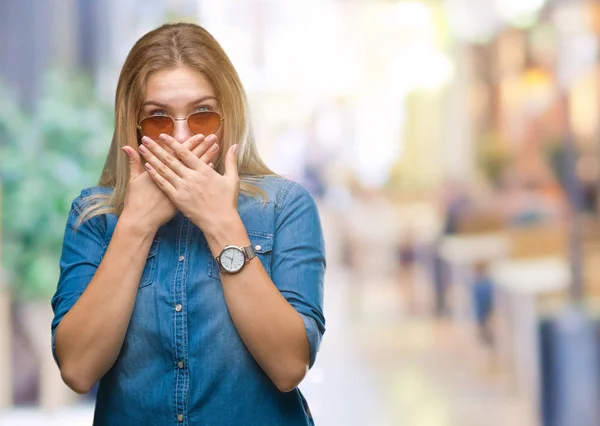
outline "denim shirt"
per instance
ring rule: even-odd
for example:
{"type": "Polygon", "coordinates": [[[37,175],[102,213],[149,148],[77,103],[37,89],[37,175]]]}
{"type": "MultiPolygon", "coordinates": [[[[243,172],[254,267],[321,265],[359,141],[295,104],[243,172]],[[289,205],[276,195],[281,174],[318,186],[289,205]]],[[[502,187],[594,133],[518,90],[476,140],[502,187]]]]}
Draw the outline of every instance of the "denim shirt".
{"type": "MultiPolygon", "coordinates": [[[[308,406],[298,389],[285,393],[280,392],[256,362],[243,343],[229,314],[220,280],[219,268],[209,249],[202,231],[180,213],[159,229],[153,241],[141,279],[131,319],[118,359],[99,382],[94,425],[261,425],[293,426],[314,424],[308,406]]],[[[314,362],[325,327],[322,305],[325,264],[324,242],[316,204],[308,192],[297,183],[278,177],[264,177],[256,184],[268,194],[266,205],[261,197],[239,196],[238,211],[259,259],[278,290],[302,317],[310,350],[310,367],[314,362]]],[[[75,223],[81,211],[83,197],[111,188],[94,187],[83,191],[73,203],[67,222],[60,265],[60,279],[53,299],[52,346],[53,350],[56,329],[61,320],[82,294],[96,272],[111,239],[117,220],[115,215],[96,216],[75,229],[75,223]]]]}

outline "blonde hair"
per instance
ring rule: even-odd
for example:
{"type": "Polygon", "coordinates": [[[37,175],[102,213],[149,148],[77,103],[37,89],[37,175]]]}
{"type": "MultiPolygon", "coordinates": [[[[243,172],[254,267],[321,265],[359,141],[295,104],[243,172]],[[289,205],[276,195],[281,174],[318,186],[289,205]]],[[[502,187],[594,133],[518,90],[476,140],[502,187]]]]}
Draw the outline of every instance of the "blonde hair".
{"type": "Polygon", "coordinates": [[[266,198],[265,192],[251,183],[260,177],[274,174],[259,157],[254,138],[246,95],[236,70],[223,49],[210,33],[200,26],[189,23],[165,24],[146,34],[138,40],[129,53],[122,68],[117,87],[115,101],[115,128],[111,145],[99,182],[99,186],[114,188],[112,194],[94,194],[84,198],[84,207],[79,219],[79,223],[101,214],[121,214],[127,189],[129,172],[127,157],[120,149],[127,144],[137,150],[138,143],[137,122],[145,96],[145,87],[150,76],[157,71],[184,66],[202,73],[211,83],[219,100],[224,120],[224,132],[218,159],[214,162],[215,170],[224,173],[224,155],[233,144],[238,144],[238,170],[240,177],[240,193],[266,198]]]}

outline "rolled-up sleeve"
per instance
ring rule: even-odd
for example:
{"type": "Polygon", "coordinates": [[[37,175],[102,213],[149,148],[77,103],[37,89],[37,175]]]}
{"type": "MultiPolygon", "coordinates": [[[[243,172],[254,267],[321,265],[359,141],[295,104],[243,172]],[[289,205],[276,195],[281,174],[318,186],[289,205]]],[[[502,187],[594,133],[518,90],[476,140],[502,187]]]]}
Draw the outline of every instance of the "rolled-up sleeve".
{"type": "Polygon", "coordinates": [[[54,316],[51,326],[52,352],[55,360],[58,364],[55,348],[56,329],[63,318],[78,300],[93,277],[100,263],[103,249],[106,223],[98,216],[84,222],[77,227],[77,219],[81,213],[84,199],[89,195],[89,190],[84,190],[73,202],[68,217],[63,241],[62,252],[60,260],[60,274],[57,289],[51,301],[54,316]]]}
{"type": "Polygon", "coordinates": [[[278,208],[274,240],[272,275],[274,283],[286,299],[302,316],[310,348],[310,362],[309,367],[313,367],[325,328],[325,319],[323,313],[324,278],[326,263],[324,242],[321,224],[316,204],[308,191],[298,184],[290,182],[281,193],[278,208]]]}

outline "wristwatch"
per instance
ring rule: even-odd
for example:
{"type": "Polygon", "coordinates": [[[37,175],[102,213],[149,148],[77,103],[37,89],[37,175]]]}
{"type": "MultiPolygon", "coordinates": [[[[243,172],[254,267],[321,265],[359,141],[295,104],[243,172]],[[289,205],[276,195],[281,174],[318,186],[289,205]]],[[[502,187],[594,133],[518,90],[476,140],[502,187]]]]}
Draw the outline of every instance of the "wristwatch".
{"type": "Polygon", "coordinates": [[[253,246],[251,245],[244,247],[230,246],[226,246],[216,258],[217,263],[221,272],[222,271],[231,274],[237,273],[241,271],[247,262],[256,256],[253,246]]]}

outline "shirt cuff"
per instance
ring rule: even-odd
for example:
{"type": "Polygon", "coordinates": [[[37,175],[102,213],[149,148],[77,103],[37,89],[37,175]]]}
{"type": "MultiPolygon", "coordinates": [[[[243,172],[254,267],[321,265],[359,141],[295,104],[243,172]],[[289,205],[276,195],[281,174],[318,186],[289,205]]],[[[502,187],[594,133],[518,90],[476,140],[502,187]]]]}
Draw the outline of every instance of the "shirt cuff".
{"type": "Polygon", "coordinates": [[[317,353],[319,349],[322,337],[322,334],[319,329],[314,319],[310,317],[300,313],[304,324],[309,346],[310,355],[309,368],[312,368],[315,362],[317,353]]]}

